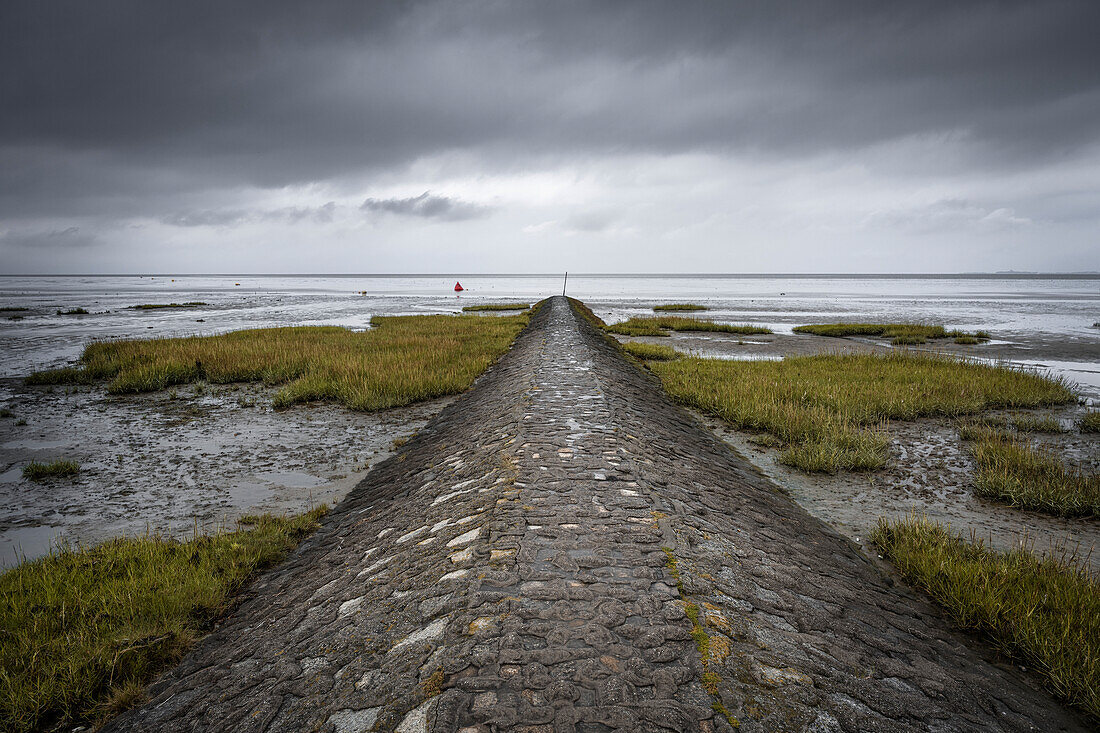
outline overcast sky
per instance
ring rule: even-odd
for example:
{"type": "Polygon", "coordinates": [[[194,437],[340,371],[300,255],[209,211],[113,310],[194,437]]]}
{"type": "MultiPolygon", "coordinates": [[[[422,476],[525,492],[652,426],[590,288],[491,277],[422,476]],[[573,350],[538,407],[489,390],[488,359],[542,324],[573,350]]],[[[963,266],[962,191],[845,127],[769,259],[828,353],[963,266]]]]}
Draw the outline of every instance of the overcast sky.
{"type": "Polygon", "coordinates": [[[5,0],[0,5],[0,273],[247,272],[909,272],[1100,270],[1100,2],[1008,1],[602,2],[379,2],[318,0],[287,2],[5,0]]]}

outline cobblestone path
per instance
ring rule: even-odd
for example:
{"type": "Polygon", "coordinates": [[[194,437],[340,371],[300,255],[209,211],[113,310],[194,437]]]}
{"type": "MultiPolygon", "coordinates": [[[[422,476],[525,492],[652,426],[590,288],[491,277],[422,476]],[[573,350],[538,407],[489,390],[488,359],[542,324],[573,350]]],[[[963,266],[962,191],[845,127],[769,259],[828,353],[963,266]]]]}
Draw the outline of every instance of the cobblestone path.
{"type": "Polygon", "coordinates": [[[288,562],[255,584],[240,609],[151,689],[152,701],[112,722],[109,731],[463,731],[731,731],[899,731],[1084,730],[1081,721],[1008,667],[997,666],[979,644],[951,633],[939,613],[897,585],[835,532],[809,516],[664,396],[654,380],[626,359],[560,297],[546,301],[507,355],[398,454],[375,469],[288,562]]]}

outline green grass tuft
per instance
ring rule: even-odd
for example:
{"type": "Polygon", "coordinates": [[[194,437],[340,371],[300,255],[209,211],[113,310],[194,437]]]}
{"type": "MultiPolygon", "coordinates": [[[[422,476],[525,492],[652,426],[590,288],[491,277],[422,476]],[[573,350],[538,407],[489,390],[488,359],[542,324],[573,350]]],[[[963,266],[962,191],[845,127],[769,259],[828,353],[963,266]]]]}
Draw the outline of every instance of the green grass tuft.
{"type": "Polygon", "coordinates": [[[0,575],[0,729],[17,733],[35,730],[59,730],[101,722],[106,715],[142,700],[142,686],[175,660],[231,606],[233,596],[254,573],[277,562],[318,526],[317,520],[327,509],[323,507],[303,515],[284,519],[268,515],[244,518],[238,530],[179,542],[157,536],[113,540],[92,548],[63,548],[46,557],[17,566],[0,575]]]}
{"type": "Polygon", "coordinates": [[[1077,420],[1077,426],[1079,431],[1083,433],[1100,433],[1100,411],[1090,411],[1077,420]]]}
{"type": "Polygon", "coordinates": [[[526,310],[530,308],[530,304],[524,303],[514,303],[510,304],[506,303],[504,304],[485,304],[465,306],[461,309],[466,312],[491,311],[503,311],[526,310]]]}
{"type": "Polygon", "coordinates": [[[654,306],[652,311],[659,312],[678,312],[705,311],[709,308],[698,304],[684,303],[678,303],[674,304],[666,304],[654,306]]]}
{"type": "Polygon", "coordinates": [[[149,310],[171,308],[191,308],[209,305],[207,303],[199,301],[190,301],[182,303],[154,304],[144,304],[129,306],[129,309],[145,310],[149,310]]]}
{"type": "Polygon", "coordinates": [[[1100,586],[1084,565],[1073,560],[1039,556],[1023,548],[1001,554],[978,544],[968,543],[939,525],[923,519],[911,518],[893,522],[881,521],[872,538],[907,580],[925,591],[944,607],[957,627],[987,635],[1003,651],[1028,664],[1045,679],[1052,691],[1067,703],[1078,706],[1094,717],[1100,717],[1100,586]]]}
{"type": "Polygon", "coordinates": [[[81,357],[80,366],[31,374],[25,382],[32,385],[90,383],[108,380],[108,393],[117,394],[150,392],[192,382],[226,383],[255,382],[282,386],[272,401],[276,409],[311,401],[335,402],[351,409],[368,411],[391,408],[461,392],[506,350],[528,320],[527,314],[488,319],[476,316],[422,316],[374,317],[369,332],[355,332],[339,327],[296,327],[247,330],[212,336],[90,343],[81,357]]]}
{"type": "Polygon", "coordinates": [[[24,307],[8,306],[0,307],[0,312],[25,312],[29,310],[29,308],[24,307]]]}
{"type": "Polygon", "coordinates": [[[89,314],[89,311],[81,307],[64,310],[57,310],[57,315],[80,315],[89,314]]]}
{"type": "Polygon", "coordinates": [[[749,324],[737,325],[727,324],[696,318],[676,316],[650,317],[634,318],[605,327],[609,333],[632,336],[667,336],[669,331],[706,332],[717,332],[739,334],[771,334],[771,329],[749,324]]]}
{"type": "Polygon", "coordinates": [[[780,361],[742,361],[690,358],[667,362],[653,362],[648,366],[660,377],[666,390],[678,401],[719,417],[738,428],[767,431],[788,446],[781,460],[806,471],[866,470],[881,468],[886,460],[888,442],[883,430],[884,422],[893,419],[911,420],[923,416],[958,416],[999,408],[1028,408],[1075,402],[1077,396],[1064,382],[1031,372],[925,354],[894,352],[887,354],[828,354],[790,358],[780,361]]]}
{"type": "Polygon", "coordinates": [[[635,357],[645,361],[667,361],[681,358],[683,354],[670,347],[661,345],[635,342],[622,343],[623,350],[635,357]]]}
{"type": "Polygon", "coordinates": [[[15,416],[14,412],[7,408],[0,408],[0,418],[11,418],[15,416]]]}
{"type": "Polygon", "coordinates": [[[960,434],[964,439],[974,441],[972,452],[976,466],[975,493],[980,496],[990,497],[1019,508],[1040,511],[1061,516],[1100,516],[1100,476],[1069,468],[1050,452],[1036,448],[1021,438],[994,428],[978,424],[960,426],[960,434]]]}
{"type": "Polygon", "coordinates": [[[80,470],[79,464],[69,460],[57,460],[47,463],[32,461],[23,467],[22,474],[24,478],[34,481],[43,481],[56,478],[67,478],[77,475],[80,470]]]}

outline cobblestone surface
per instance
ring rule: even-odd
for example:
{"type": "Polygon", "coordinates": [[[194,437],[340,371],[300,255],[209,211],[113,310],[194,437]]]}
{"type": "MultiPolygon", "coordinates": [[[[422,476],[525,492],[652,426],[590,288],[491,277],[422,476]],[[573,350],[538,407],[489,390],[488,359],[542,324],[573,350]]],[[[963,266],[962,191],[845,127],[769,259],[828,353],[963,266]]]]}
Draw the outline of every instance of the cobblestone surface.
{"type": "Polygon", "coordinates": [[[365,479],[288,562],[253,586],[239,610],[151,689],[152,701],[107,726],[111,731],[462,731],[598,732],[685,731],[896,731],[1083,730],[1085,726],[1026,678],[993,662],[981,645],[951,633],[938,612],[900,587],[836,533],[808,515],[663,395],[653,379],[630,363],[560,297],[541,307],[510,353],[404,448],[365,479]]]}

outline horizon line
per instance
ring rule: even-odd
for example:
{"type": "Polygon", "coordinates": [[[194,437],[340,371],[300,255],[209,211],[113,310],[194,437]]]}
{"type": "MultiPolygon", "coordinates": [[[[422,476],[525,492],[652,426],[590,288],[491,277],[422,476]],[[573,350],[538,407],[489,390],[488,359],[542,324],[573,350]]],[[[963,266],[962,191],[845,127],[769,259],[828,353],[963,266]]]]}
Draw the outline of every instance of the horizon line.
{"type": "MultiPolygon", "coordinates": [[[[603,277],[641,277],[752,278],[783,277],[806,278],[961,278],[972,277],[995,278],[1019,278],[1068,277],[1089,278],[1100,277],[1100,270],[1047,272],[1041,271],[1011,271],[975,272],[874,272],[870,273],[798,272],[588,272],[568,273],[570,277],[584,278],[603,277]]],[[[295,272],[221,272],[201,273],[164,271],[160,272],[147,271],[126,273],[36,273],[0,274],[0,278],[39,277],[133,277],[137,278],[174,277],[285,277],[386,278],[413,277],[563,277],[566,272],[446,272],[426,273],[404,272],[381,273],[295,272]]]]}

